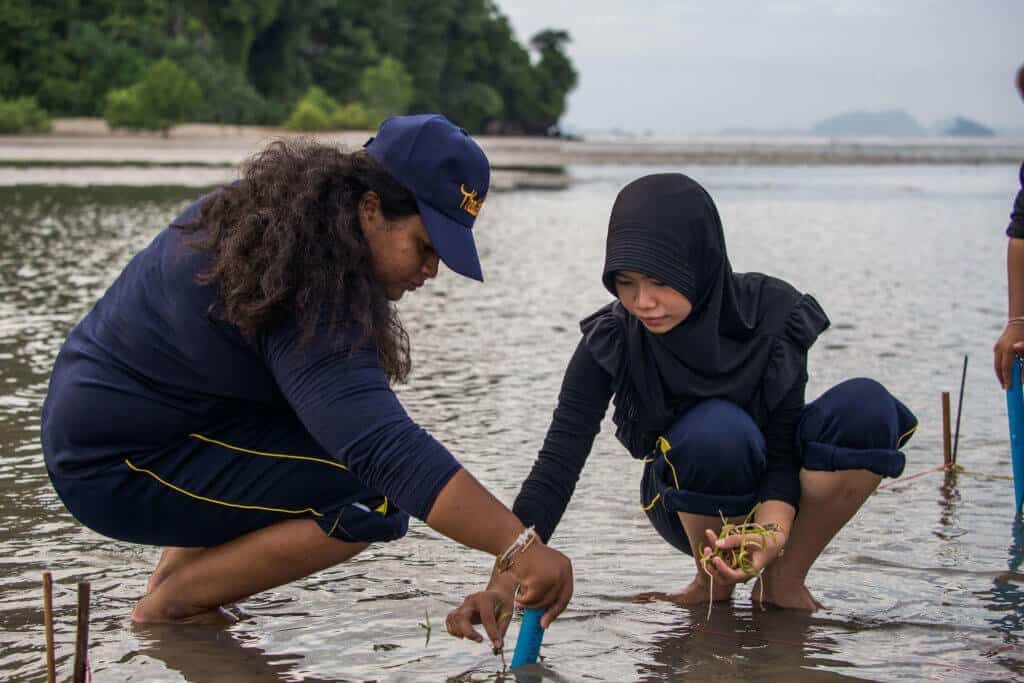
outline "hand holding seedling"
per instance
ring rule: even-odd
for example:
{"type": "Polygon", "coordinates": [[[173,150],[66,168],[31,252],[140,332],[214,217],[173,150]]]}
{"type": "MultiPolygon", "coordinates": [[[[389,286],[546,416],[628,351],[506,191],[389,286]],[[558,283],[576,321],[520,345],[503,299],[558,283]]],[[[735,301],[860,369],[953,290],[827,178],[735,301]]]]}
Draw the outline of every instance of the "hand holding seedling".
{"type": "Polygon", "coordinates": [[[483,638],[472,626],[482,624],[496,654],[503,651],[505,633],[515,607],[547,607],[541,621],[541,627],[546,629],[555,618],[565,609],[573,593],[573,579],[571,563],[563,554],[537,541],[517,555],[515,563],[506,571],[494,571],[486,590],[471,594],[464,599],[463,604],[449,613],[446,619],[446,628],[452,636],[482,642],[483,638]]]}
{"type": "Polygon", "coordinates": [[[482,625],[496,653],[502,652],[504,644],[504,637],[512,618],[514,607],[513,590],[496,589],[490,587],[486,590],[468,595],[460,606],[449,613],[446,619],[446,628],[451,635],[460,638],[467,638],[476,642],[483,642],[483,638],[473,625],[482,625]]]}
{"type": "MultiPolygon", "coordinates": [[[[700,547],[701,567],[709,578],[708,619],[710,618],[716,580],[720,586],[734,585],[762,575],[763,570],[782,554],[786,539],[786,535],[781,524],[773,522],[764,524],[753,521],[762,504],[758,502],[740,524],[731,523],[723,515],[720,535],[709,529],[704,530],[710,544],[700,547]]],[[[761,586],[761,600],[763,604],[764,582],[761,586]]]]}
{"type": "Polygon", "coordinates": [[[786,539],[782,531],[778,529],[745,533],[724,534],[721,538],[710,529],[706,533],[709,544],[703,546],[702,551],[704,569],[712,579],[722,586],[745,582],[756,577],[779,556],[786,539]]]}

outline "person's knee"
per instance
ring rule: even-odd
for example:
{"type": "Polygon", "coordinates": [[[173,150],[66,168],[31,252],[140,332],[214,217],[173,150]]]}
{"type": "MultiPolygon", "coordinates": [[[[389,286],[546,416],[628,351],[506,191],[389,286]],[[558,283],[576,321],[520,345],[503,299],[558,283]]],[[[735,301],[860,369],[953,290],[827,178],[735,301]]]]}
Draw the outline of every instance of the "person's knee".
{"type": "Polygon", "coordinates": [[[909,436],[918,422],[913,414],[880,383],[870,378],[854,378],[843,382],[830,389],[806,407],[799,426],[799,437],[802,442],[826,443],[847,448],[865,449],[898,448],[909,436]]]}
{"type": "Polygon", "coordinates": [[[712,399],[702,402],[686,413],[668,432],[667,438],[671,447],[668,456],[676,471],[682,488],[712,493],[735,493],[752,491],[764,467],[765,460],[763,435],[748,414],[736,405],[726,401],[712,399]]]}
{"type": "Polygon", "coordinates": [[[883,477],[867,469],[859,468],[855,469],[832,471],[821,471],[805,469],[800,470],[801,498],[801,508],[812,502],[821,502],[842,506],[854,500],[858,506],[878,485],[883,477]]]}

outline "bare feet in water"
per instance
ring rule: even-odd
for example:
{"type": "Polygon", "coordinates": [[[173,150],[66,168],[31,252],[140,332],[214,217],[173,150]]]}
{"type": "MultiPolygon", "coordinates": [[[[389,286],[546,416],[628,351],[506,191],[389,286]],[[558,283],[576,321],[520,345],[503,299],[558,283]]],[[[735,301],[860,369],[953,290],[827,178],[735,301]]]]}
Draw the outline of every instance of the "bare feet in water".
{"type": "MultiPolygon", "coordinates": [[[[637,602],[668,601],[678,605],[689,606],[709,603],[709,582],[706,576],[698,576],[693,579],[690,584],[681,591],[676,593],[652,592],[646,592],[635,595],[633,599],[637,602]]],[[[731,598],[734,586],[720,586],[716,585],[711,596],[713,602],[727,601],[731,598]]]]}
{"type": "Polygon", "coordinates": [[[769,569],[755,582],[751,594],[751,599],[755,604],[762,603],[762,586],[763,588],[763,603],[786,609],[794,609],[812,612],[824,608],[822,604],[814,598],[802,581],[788,581],[781,579],[769,569]]]}
{"type": "Polygon", "coordinates": [[[132,611],[131,618],[133,623],[140,624],[172,623],[185,624],[229,625],[239,621],[236,617],[222,607],[216,609],[178,615],[172,613],[165,607],[161,608],[159,601],[152,598],[152,594],[171,574],[187,564],[207,549],[201,548],[167,547],[163,551],[153,572],[147,582],[146,595],[139,599],[132,611]]]}
{"type": "Polygon", "coordinates": [[[223,607],[179,616],[169,614],[152,603],[148,595],[139,599],[132,610],[131,619],[134,624],[196,624],[218,626],[225,626],[237,623],[239,619],[223,607]]]}
{"type": "Polygon", "coordinates": [[[189,562],[206,549],[199,547],[194,548],[176,547],[168,547],[163,549],[162,553],[153,572],[147,582],[146,593],[152,593],[170,574],[189,562]]]}

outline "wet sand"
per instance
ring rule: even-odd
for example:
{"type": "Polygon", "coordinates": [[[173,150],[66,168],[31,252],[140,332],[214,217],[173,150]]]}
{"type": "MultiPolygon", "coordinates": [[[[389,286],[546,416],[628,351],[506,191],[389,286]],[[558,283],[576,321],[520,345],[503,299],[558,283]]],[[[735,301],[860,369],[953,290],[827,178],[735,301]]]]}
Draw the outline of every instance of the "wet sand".
{"type": "MultiPolygon", "coordinates": [[[[1024,139],[992,138],[930,138],[902,139],[862,138],[693,136],[669,138],[643,137],[595,137],[579,140],[546,138],[477,136],[494,168],[493,186],[497,189],[560,188],[572,182],[565,168],[580,165],[629,165],[678,168],[695,165],[829,165],[1018,163],[1024,156],[1024,139]]],[[[165,138],[161,133],[112,131],[100,119],[57,119],[51,134],[30,136],[0,136],[0,185],[35,184],[85,185],[212,185],[235,177],[237,165],[275,138],[302,135],[282,128],[188,124],[174,127],[165,138]]],[[[353,147],[362,146],[373,131],[316,132],[317,139],[353,147]]]]}

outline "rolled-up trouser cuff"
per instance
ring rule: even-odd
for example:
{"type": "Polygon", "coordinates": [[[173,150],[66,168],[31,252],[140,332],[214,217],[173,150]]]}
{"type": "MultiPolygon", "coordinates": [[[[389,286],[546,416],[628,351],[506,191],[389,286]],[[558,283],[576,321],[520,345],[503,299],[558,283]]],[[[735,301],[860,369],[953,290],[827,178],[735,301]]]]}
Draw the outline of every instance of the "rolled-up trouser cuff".
{"type": "Polygon", "coordinates": [[[723,515],[727,517],[742,515],[746,515],[756,503],[756,492],[745,495],[708,494],[693,491],[665,489],[663,493],[663,504],[669,511],[714,516],[723,515]]]}
{"type": "Polygon", "coordinates": [[[323,516],[314,519],[327,535],[349,542],[385,542],[400,539],[408,532],[409,515],[385,499],[381,504],[379,500],[371,500],[368,504],[360,502],[349,503],[333,509],[323,511],[323,516]]]}
{"type": "Polygon", "coordinates": [[[803,455],[804,459],[803,465],[807,470],[836,471],[858,469],[865,469],[884,477],[898,478],[905,468],[906,458],[902,452],[894,449],[857,449],[815,442],[804,443],[803,455]]]}
{"type": "Polygon", "coordinates": [[[907,443],[919,424],[913,413],[878,382],[865,378],[856,378],[837,384],[805,407],[798,428],[798,440],[801,450],[802,466],[809,470],[834,471],[865,469],[885,477],[897,477],[901,475],[906,463],[906,457],[899,449],[907,443]]]}

